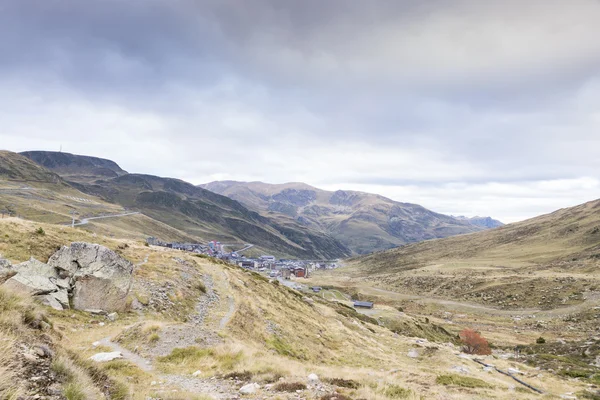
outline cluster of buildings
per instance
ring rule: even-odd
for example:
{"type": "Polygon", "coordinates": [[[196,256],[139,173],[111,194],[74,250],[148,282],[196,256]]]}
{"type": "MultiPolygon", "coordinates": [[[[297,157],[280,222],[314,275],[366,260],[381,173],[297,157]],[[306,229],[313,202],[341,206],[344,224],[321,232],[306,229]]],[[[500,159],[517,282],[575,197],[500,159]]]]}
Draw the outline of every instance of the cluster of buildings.
{"type": "Polygon", "coordinates": [[[318,269],[333,269],[338,267],[336,262],[301,260],[278,259],[274,256],[270,255],[263,255],[257,258],[250,258],[238,255],[236,252],[225,252],[225,246],[217,241],[212,241],[207,244],[168,242],[163,241],[153,237],[151,237],[146,240],[149,245],[155,246],[159,246],[206,255],[224,260],[241,267],[263,273],[271,277],[281,277],[285,279],[289,279],[293,277],[300,278],[308,278],[311,272],[318,269]]]}

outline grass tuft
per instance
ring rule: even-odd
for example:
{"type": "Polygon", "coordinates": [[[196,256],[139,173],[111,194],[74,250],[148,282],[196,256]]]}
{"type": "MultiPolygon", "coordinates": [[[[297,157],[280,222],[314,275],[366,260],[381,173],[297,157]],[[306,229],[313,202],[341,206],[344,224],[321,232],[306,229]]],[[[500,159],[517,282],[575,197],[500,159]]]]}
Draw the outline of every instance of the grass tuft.
{"type": "Polygon", "coordinates": [[[389,386],[385,388],[384,393],[387,397],[395,399],[405,399],[412,395],[412,391],[409,389],[407,389],[397,385],[389,385],[389,386]]]}
{"type": "Polygon", "coordinates": [[[441,375],[436,378],[436,383],[441,385],[452,386],[456,386],[468,388],[492,388],[492,385],[482,380],[477,378],[467,377],[455,374],[448,374],[444,375],[441,375]]]}
{"type": "Polygon", "coordinates": [[[274,386],[274,390],[276,391],[283,392],[295,392],[298,390],[306,390],[307,388],[306,384],[299,382],[280,382],[274,386]]]}

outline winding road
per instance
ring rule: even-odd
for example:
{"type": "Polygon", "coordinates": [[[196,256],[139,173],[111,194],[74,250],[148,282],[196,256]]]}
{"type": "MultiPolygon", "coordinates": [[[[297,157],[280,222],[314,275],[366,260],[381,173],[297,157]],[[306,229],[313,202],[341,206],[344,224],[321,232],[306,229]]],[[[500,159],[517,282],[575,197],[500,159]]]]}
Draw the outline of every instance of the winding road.
{"type": "Polygon", "coordinates": [[[93,217],[85,218],[81,219],[81,221],[77,223],[73,224],[73,226],[80,226],[85,225],[89,223],[89,221],[94,220],[110,218],[116,218],[123,217],[140,214],[140,212],[128,212],[130,213],[125,213],[112,215],[93,217]]]}

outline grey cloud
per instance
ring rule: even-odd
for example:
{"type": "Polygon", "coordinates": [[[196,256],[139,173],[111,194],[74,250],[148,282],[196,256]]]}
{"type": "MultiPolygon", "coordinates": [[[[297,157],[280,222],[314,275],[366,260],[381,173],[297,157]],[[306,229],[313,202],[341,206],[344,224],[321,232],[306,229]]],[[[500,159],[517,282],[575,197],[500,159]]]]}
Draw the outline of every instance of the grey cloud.
{"type": "MultiPolygon", "coordinates": [[[[415,185],[427,191],[452,181],[478,187],[489,181],[527,187],[539,181],[595,177],[600,166],[597,105],[600,100],[600,41],[600,2],[594,0],[489,2],[470,0],[429,1],[205,0],[91,0],[11,0],[0,3],[0,119],[3,128],[0,144],[22,151],[37,145],[55,150],[61,142],[73,151],[115,158],[128,169],[177,176],[197,182],[221,178],[275,181],[300,180],[326,185],[338,183],[379,188],[401,196],[391,188],[415,185]],[[127,148],[134,144],[140,148],[134,155],[127,148]]],[[[422,198],[414,190],[406,195],[422,198]]],[[[537,190],[544,197],[545,187],[537,190]]]]}

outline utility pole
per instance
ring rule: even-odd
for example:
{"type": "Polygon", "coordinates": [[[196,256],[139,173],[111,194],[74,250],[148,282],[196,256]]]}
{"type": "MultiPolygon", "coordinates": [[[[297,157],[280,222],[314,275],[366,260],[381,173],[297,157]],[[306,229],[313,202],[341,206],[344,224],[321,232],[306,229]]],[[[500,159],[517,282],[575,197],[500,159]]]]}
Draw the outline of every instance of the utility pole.
{"type": "Polygon", "coordinates": [[[72,216],[72,228],[74,228],[75,224],[75,219],[76,211],[74,210],[71,212],[72,216]]]}

